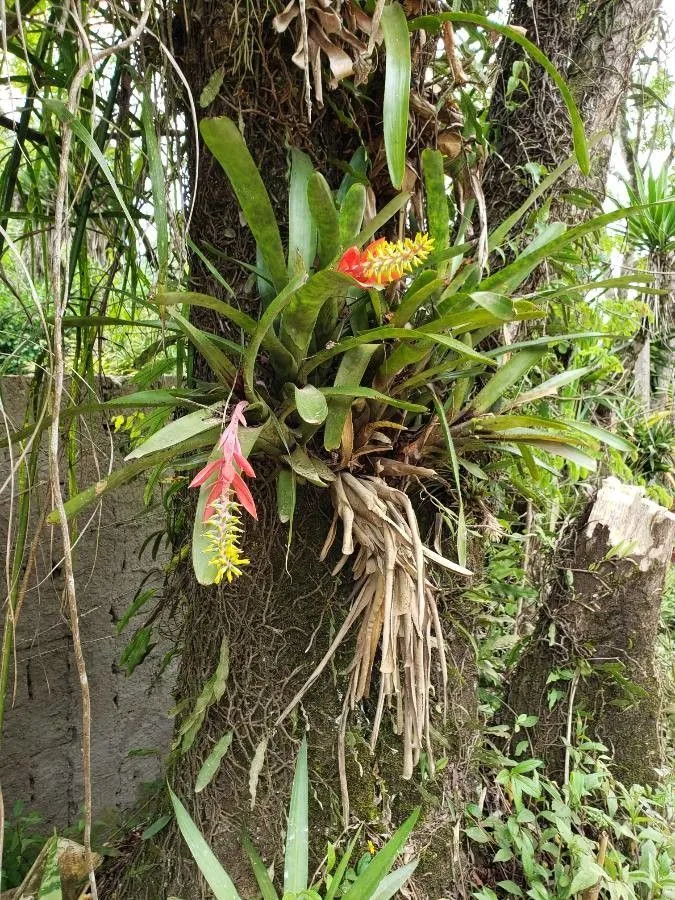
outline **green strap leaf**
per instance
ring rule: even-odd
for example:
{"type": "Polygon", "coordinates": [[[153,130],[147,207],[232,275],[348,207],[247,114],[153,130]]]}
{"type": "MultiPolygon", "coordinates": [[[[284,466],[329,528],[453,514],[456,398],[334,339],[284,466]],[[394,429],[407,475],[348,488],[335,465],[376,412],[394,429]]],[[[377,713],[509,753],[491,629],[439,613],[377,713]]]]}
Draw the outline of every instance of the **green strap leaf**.
{"type": "Polygon", "coordinates": [[[419,808],[417,808],[396,831],[392,837],[370,862],[364,871],[356,880],[343,896],[344,900],[362,900],[373,896],[382,880],[386,876],[398,855],[402,850],[419,816],[419,808]]]}
{"type": "Polygon", "coordinates": [[[291,148],[291,165],[288,206],[289,210],[288,269],[289,277],[309,271],[314,262],[317,244],[317,235],[308,200],[308,183],[313,171],[312,162],[308,155],[296,148],[291,148]]]}
{"type": "Polygon", "coordinates": [[[331,190],[324,176],[318,172],[313,172],[307,183],[307,198],[310,211],[317,230],[318,238],[318,255],[321,266],[328,266],[335,258],[339,250],[339,224],[338,215],[331,190]]]}
{"type": "MultiPolygon", "coordinates": [[[[361,381],[373,354],[378,348],[378,344],[364,344],[348,351],[343,355],[334,380],[334,387],[360,387],[361,381]]],[[[346,419],[353,401],[353,396],[347,397],[332,397],[328,405],[329,409],[324,430],[324,449],[331,451],[339,448],[346,419]]]]}
{"type": "Polygon", "coordinates": [[[215,896],[216,900],[241,900],[232,881],[209,847],[196,825],[181,802],[168,786],[169,795],[174,809],[177,824],[186,843],[201,872],[215,896]]]}
{"type": "Polygon", "coordinates": [[[284,869],[284,894],[289,893],[298,895],[307,890],[309,874],[308,860],[309,856],[308,791],[309,786],[307,756],[307,743],[305,737],[301,744],[296,764],[288,816],[284,869]]]}
{"type": "Polygon", "coordinates": [[[426,198],[426,211],[429,235],[434,239],[434,254],[442,252],[448,247],[449,239],[449,209],[445,186],[445,179],[443,157],[440,151],[426,148],[421,155],[426,198]]]}
{"type": "MultiPolygon", "coordinates": [[[[283,311],[290,302],[293,296],[304,280],[304,276],[296,276],[266,308],[253,334],[244,358],[244,382],[247,395],[253,400],[257,398],[257,392],[254,385],[254,379],[255,367],[260,347],[266,340],[269,335],[273,334],[272,327],[275,320],[283,311]]],[[[291,355],[291,365],[285,375],[289,377],[297,372],[297,366],[291,355]]],[[[288,354],[288,350],[284,347],[284,352],[288,354]]]]}
{"type": "Polygon", "coordinates": [[[152,453],[172,447],[204,431],[218,427],[220,421],[215,417],[214,406],[206,409],[201,409],[183,416],[170,422],[137,447],[125,457],[125,461],[139,459],[152,453]]]}
{"type": "Polygon", "coordinates": [[[401,189],[405,172],[411,73],[410,37],[405,12],[398,2],[394,2],[384,7],[381,18],[381,24],[386,51],[385,82],[383,108],[383,121],[384,141],[388,167],[391,182],[395,189],[401,189]]]}
{"type": "Polygon", "coordinates": [[[395,197],[384,206],[362,230],[353,243],[358,247],[363,247],[375,234],[382,227],[398,212],[407,204],[410,198],[410,193],[404,192],[395,197]]]}
{"type": "Polygon", "coordinates": [[[572,128],[574,148],[579,166],[583,174],[588,175],[590,171],[590,159],[583,121],[569,87],[556,68],[542,51],[519,31],[508,25],[502,24],[481,15],[461,12],[448,12],[416,18],[407,24],[410,31],[422,29],[433,32],[439,30],[443,22],[449,21],[460,24],[472,24],[487,30],[499,33],[521,46],[547,73],[559,89],[568,111],[572,128]]]}
{"type": "Polygon", "coordinates": [[[256,165],[236,124],[227,117],[203,119],[200,124],[200,131],[207,146],[227,175],[268,269],[277,292],[283,289],[288,281],[285,257],[278,226],[268,194],[256,165]]]}
{"type": "Polygon", "coordinates": [[[146,84],[143,89],[141,112],[141,119],[148,163],[148,172],[151,183],[154,222],[157,238],[158,282],[161,286],[165,283],[168,270],[169,245],[168,226],[167,195],[163,162],[161,157],[155,124],[155,119],[151,103],[150,92],[146,84]]]}
{"type": "Polygon", "coordinates": [[[255,877],[261,892],[263,900],[278,900],[278,895],[270,878],[266,868],[257,850],[251,841],[247,834],[243,833],[241,839],[242,845],[249,859],[255,877]]]}
{"type": "Polygon", "coordinates": [[[320,392],[327,397],[339,397],[362,398],[374,400],[393,407],[416,413],[425,413],[428,411],[426,406],[396,399],[385,394],[375,389],[364,386],[335,386],[331,387],[320,388],[320,392]]]}
{"type": "Polygon", "coordinates": [[[339,213],[339,238],[340,248],[344,250],[353,245],[362,226],[367,200],[366,186],[358,182],[351,185],[342,202],[339,213]]]}
{"type": "Polygon", "coordinates": [[[347,290],[354,285],[353,279],[339,272],[332,270],[321,270],[315,274],[301,287],[293,292],[283,314],[280,329],[280,339],[298,364],[306,357],[316,322],[323,306],[329,299],[346,295],[347,290]]]}

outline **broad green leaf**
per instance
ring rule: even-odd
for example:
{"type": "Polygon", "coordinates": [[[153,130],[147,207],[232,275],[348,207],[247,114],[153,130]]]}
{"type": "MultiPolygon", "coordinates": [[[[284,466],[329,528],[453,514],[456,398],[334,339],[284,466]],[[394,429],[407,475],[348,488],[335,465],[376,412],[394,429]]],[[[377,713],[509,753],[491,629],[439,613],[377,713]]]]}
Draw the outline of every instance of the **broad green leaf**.
{"type": "Polygon", "coordinates": [[[335,480],[335,476],[331,469],[321,460],[315,457],[311,457],[304,448],[297,446],[291,454],[281,457],[293,470],[298,475],[318,487],[326,487],[327,484],[335,480]]]}
{"type": "Polygon", "coordinates": [[[328,406],[325,397],[321,391],[312,385],[307,385],[302,388],[293,385],[296,409],[302,420],[310,424],[320,424],[324,422],[328,414],[328,406]]]}
{"type": "Polygon", "coordinates": [[[233,731],[228,731],[220,739],[213,748],[203,763],[199,771],[195,784],[195,793],[199,793],[207,787],[213,779],[217,773],[223,758],[228,751],[232,742],[233,735],[233,731]]]}
{"type": "Polygon", "coordinates": [[[313,170],[312,163],[308,155],[296,148],[290,148],[291,162],[289,193],[289,226],[288,249],[288,267],[289,277],[309,271],[314,262],[316,253],[317,239],[316,229],[313,222],[307,196],[307,185],[313,170]]]}
{"type": "Polygon", "coordinates": [[[280,338],[285,347],[289,350],[298,365],[306,357],[316,322],[322,308],[331,298],[345,297],[347,290],[355,284],[352,279],[342,273],[332,270],[321,270],[312,276],[307,282],[292,293],[282,315],[280,330],[280,338]]]}
{"type": "Polygon", "coordinates": [[[261,892],[263,900],[278,900],[278,895],[275,889],[264,864],[257,850],[246,833],[241,835],[241,842],[244,849],[249,858],[253,872],[261,892]]]}
{"type": "Polygon", "coordinates": [[[599,881],[607,876],[603,868],[599,866],[593,858],[589,856],[584,856],[581,861],[578,869],[573,878],[569,888],[569,896],[572,897],[596,885],[599,881]]]}
{"type": "Polygon", "coordinates": [[[404,192],[399,194],[386,204],[361,231],[353,243],[358,247],[363,247],[375,234],[382,227],[398,212],[407,204],[410,198],[410,193],[404,192]]]}
{"type": "Polygon", "coordinates": [[[50,840],[43,873],[38,892],[37,900],[62,900],[62,895],[61,876],[58,857],[58,837],[54,836],[50,840]]]}
{"type": "MultiPolygon", "coordinates": [[[[343,355],[334,380],[334,387],[355,387],[359,386],[373,354],[379,346],[375,344],[364,344],[348,351],[343,355]]],[[[353,397],[336,397],[330,399],[328,406],[328,414],[324,430],[324,449],[331,451],[339,448],[346,419],[353,401],[353,397]]]]}
{"type": "Polygon", "coordinates": [[[339,212],[339,238],[340,248],[344,250],[353,245],[362,226],[367,200],[367,191],[363,184],[356,182],[350,186],[341,204],[339,212]]]}
{"type": "Polygon", "coordinates": [[[420,17],[409,22],[407,27],[412,31],[422,29],[432,33],[438,30],[443,22],[448,21],[462,25],[472,24],[490,31],[499,33],[523,47],[531,58],[537,62],[547,73],[560,91],[568,111],[571,123],[575,151],[579,167],[584,175],[588,175],[590,170],[590,159],[583,121],[567,83],[545,54],[519,31],[512,27],[476,14],[460,12],[448,12],[420,17]]]}
{"type": "Polygon", "coordinates": [[[321,393],[327,397],[339,397],[362,398],[374,400],[393,407],[417,413],[425,413],[428,411],[426,406],[396,399],[385,394],[377,390],[363,386],[334,386],[332,387],[320,388],[321,393]]]}
{"type": "Polygon", "coordinates": [[[223,84],[225,73],[224,66],[213,71],[202,91],[199,97],[199,104],[200,108],[205,109],[213,103],[218,95],[223,84]]]}
{"type": "Polygon", "coordinates": [[[369,900],[390,900],[390,898],[395,897],[411,877],[419,863],[419,858],[416,858],[384,877],[369,900]]]}
{"type": "Polygon", "coordinates": [[[307,754],[307,740],[303,738],[298,755],[295,770],[288,815],[284,868],[284,893],[300,894],[308,888],[309,833],[308,816],[308,792],[309,788],[307,754]]]}
{"type": "Polygon", "coordinates": [[[449,209],[446,191],[443,156],[440,151],[427,148],[423,151],[421,156],[426,198],[426,212],[429,236],[434,240],[434,254],[440,253],[448,247],[449,235],[449,209]]]}
{"type": "Polygon", "coordinates": [[[168,786],[169,795],[175,812],[176,820],[182,835],[203,876],[209,885],[215,896],[216,900],[242,900],[228,875],[208,846],[196,825],[183,805],[168,786]]]}
{"type": "Polygon", "coordinates": [[[405,172],[407,141],[411,71],[410,37],[405,13],[399,3],[393,2],[383,8],[381,23],[386,52],[384,97],[383,104],[383,123],[384,141],[390,180],[395,189],[401,189],[405,172]]]}
{"type": "Polygon", "coordinates": [[[521,394],[508,404],[508,409],[524,405],[530,402],[546,397],[557,394],[559,388],[581,378],[593,370],[594,366],[587,366],[576,369],[572,369],[558,374],[543,382],[539,385],[521,394]]]}
{"type": "Polygon", "coordinates": [[[277,481],[277,508],[279,519],[283,524],[290,522],[292,524],[296,503],[296,479],[295,472],[291,469],[281,468],[278,474],[277,481]]]}
{"type": "MultiPolygon", "coordinates": [[[[193,526],[192,545],[192,559],[193,567],[198,583],[204,585],[214,584],[217,572],[216,568],[211,561],[208,549],[209,539],[204,516],[208,497],[215,475],[199,488],[199,494],[193,526]]],[[[264,426],[254,427],[239,428],[238,433],[243,455],[249,457],[264,426]]],[[[216,444],[208,460],[216,459],[219,449],[216,444]]]]}
{"type": "Polygon", "coordinates": [[[281,291],[288,281],[285,257],[278,226],[268,194],[256,165],[236,124],[226,117],[201,120],[200,131],[207,146],[224,170],[236,195],[245,217],[267,266],[277,292],[281,291]]]}
{"type": "Polygon", "coordinates": [[[321,266],[328,266],[337,255],[339,248],[339,226],[338,215],[331,190],[326,180],[320,172],[313,172],[307,183],[307,199],[312,218],[316,227],[318,239],[317,250],[321,266]]]}
{"type": "Polygon", "coordinates": [[[171,316],[193,345],[208,363],[212,371],[223,384],[231,385],[236,377],[237,371],[235,367],[210,338],[208,334],[195,326],[176,311],[171,309],[171,316]]]}
{"type": "Polygon", "coordinates": [[[506,321],[512,321],[514,314],[514,304],[509,298],[501,294],[488,291],[475,291],[468,296],[478,305],[488,311],[497,318],[506,321]]]}
{"type": "Polygon", "coordinates": [[[508,389],[513,385],[541,358],[545,351],[539,349],[523,350],[513,355],[509,361],[498,369],[483,388],[470,403],[470,408],[476,414],[487,412],[497,403],[508,389]]]}
{"type": "Polygon", "coordinates": [[[152,636],[152,626],[144,626],[137,630],[121,652],[119,666],[124,669],[127,677],[132,675],[136,667],[142,663],[151,651],[153,646],[150,643],[152,636]]]}
{"type": "Polygon", "coordinates": [[[396,831],[392,837],[370,862],[363,873],[356,880],[343,896],[344,900],[363,900],[367,897],[372,897],[383,879],[388,873],[396,858],[403,849],[408,838],[417,821],[419,814],[419,808],[417,808],[396,831]]]}
{"type": "Polygon", "coordinates": [[[597,467],[596,460],[579,448],[560,442],[530,438],[526,440],[521,440],[520,443],[525,444],[529,444],[554,455],[560,456],[589,471],[595,471],[597,467]]]}
{"type": "Polygon", "coordinates": [[[125,462],[141,458],[157,451],[169,448],[206,430],[218,427],[219,419],[215,415],[213,406],[190,413],[170,422],[133,450],[125,458],[125,462]]]}

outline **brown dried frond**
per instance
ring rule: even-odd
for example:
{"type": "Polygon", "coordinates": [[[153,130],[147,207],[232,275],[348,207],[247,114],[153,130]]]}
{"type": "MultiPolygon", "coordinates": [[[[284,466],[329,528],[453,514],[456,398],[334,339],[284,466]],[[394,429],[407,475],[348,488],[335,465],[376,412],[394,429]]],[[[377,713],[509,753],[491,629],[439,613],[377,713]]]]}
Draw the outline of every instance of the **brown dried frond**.
{"type": "Polygon", "coordinates": [[[447,708],[447,670],[444,644],[437,605],[437,588],[426,573],[426,559],[462,575],[471,575],[470,571],[448,560],[422,544],[416,517],[409,496],[376,477],[358,478],[348,472],[341,472],[330,487],[335,513],[321,556],[324,560],[337,537],[337,521],[342,521],[342,555],[334,570],[339,571],[350,558],[355,584],[350,611],[327,653],[303,687],[279,718],[279,723],[300,700],[328,664],[349,631],[358,623],[358,631],[353,659],[348,669],[350,677],[342,714],[339,762],[345,822],[349,816],[344,753],[344,740],[349,712],[369,695],[379,647],[379,690],[370,741],[371,749],[376,745],[385,707],[394,712],[394,731],[403,738],[403,777],[409,779],[424,749],[432,771],[434,764],[430,735],[430,694],[432,690],[432,656],[436,655],[441,677],[444,712],[447,708]]]}

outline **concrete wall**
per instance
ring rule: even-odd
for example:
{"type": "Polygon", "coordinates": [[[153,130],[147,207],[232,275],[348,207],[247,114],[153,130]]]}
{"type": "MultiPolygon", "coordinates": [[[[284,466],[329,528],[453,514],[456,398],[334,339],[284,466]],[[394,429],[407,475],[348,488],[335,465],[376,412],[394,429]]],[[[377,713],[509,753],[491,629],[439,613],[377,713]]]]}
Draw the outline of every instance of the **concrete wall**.
{"type": "MultiPolygon", "coordinates": [[[[101,509],[77,543],[75,560],[81,630],[92,697],[92,761],[95,816],[132,804],[142,783],[155,779],[160,773],[159,757],[130,755],[135,749],[156,748],[164,755],[169,747],[172,727],[165,711],[171,706],[172,670],[158,676],[158,664],[169,644],[161,639],[152,656],[128,678],[118,664],[121,651],[134,629],[130,627],[118,638],[114,625],[133,598],[147,573],[154,571],[149,585],[162,586],[161,568],[169,558],[164,547],[153,562],[149,550],[138,556],[147,536],[165,527],[162,506],[146,511],[143,505],[144,480],[140,478],[104,499],[101,509]]],[[[11,672],[5,735],[0,751],[0,779],[7,813],[17,799],[41,813],[49,824],[58,827],[76,823],[82,806],[79,680],[75,669],[66,610],[63,606],[58,529],[46,527],[39,545],[36,570],[20,616],[16,644],[16,671],[11,672]],[[16,693],[13,705],[11,695],[16,674],[16,693]]],[[[90,418],[78,453],[82,487],[98,479],[95,458],[105,473],[111,453],[111,430],[100,416],[90,418]]],[[[22,424],[29,380],[19,377],[0,378],[0,396],[5,416],[17,427],[22,424]]],[[[0,496],[0,551],[3,557],[2,600],[7,594],[4,559],[10,513],[8,487],[0,496]]],[[[47,453],[42,449],[33,520],[47,501],[47,453]]],[[[122,462],[125,438],[114,436],[114,466],[122,462]]],[[[0,487],[9,472],[8,452],[0,450],[0,487]]],[[[133,621],[141,624],[143,613],[133,621]]],[[[81,527],[89,516],[82,516],[81,527]]]]}

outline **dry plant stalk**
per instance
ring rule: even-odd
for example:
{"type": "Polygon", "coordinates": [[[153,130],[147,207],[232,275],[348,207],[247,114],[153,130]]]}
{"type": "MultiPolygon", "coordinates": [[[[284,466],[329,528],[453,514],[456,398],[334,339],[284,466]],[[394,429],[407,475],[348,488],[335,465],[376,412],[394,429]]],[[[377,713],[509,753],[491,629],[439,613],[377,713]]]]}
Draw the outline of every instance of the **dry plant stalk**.
{"type": "Polygon", "coordinates": [[[358,478],[348,472],[340,472],[330,487],[335,513],[321,555],[325,559],[337,536],[338,520],[342,523],[342,557],[333,570],[335,575],[351,557],[356,586],[352,594],[350,611],[327,653],[303,687],[279,718],[279,723],[300,700],[325,668],[352,627],[360,621],[353,660],[347,670],[350,676],[341,719],[339,750],[339,763],[345,821],[349,810],[344,753],[346,727],[349,711],[369,695],[379,646],[379,692],[370,740],[371,749],[375,749],[385,707],[394,710],[394,730],[403,740],[403,778],[410,779],[424,749],[432,772],[434,764],[430,733],[430,698],[433,692],[432,657],[436,653],[440,670],[444,719],[447,709],[448,678],[444,644],[437,603],[438,588],[427,575],[426,559],[462,575],[471,575],[470,571],[448,560],[423,544],[410,498],[378,477],[358,478]]]}

